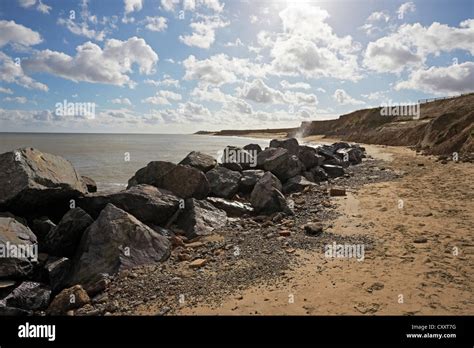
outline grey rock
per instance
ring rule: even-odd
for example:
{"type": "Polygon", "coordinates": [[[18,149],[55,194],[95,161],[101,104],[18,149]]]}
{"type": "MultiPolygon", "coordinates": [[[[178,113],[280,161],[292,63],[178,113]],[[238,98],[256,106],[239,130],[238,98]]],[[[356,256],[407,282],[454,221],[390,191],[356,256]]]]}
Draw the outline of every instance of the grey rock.
{"type": "Polygon", "coordinates": [[[28,281],[24,281],[9,294],[5,299],[6,306],[19,308],[25,310],[37,310],[44,309],[48,306],[50,299],[51,293],[51,289],[45,285],[40,283],[28,281]]]}
{"type": "Polygon", "coordinates": [[[322,164],[322,169],[326,172],[329,177],[332,178],[343,176],[345,173],[344,169],[340,166],[336,165],[324,164],[323,166],[322,164]]]}
{"type": "Polygon", "coordinates": [[[37,238],[39,243],[42,243],[49,232],[50,230],[56,226],[48,217],[39,217],[41,218],[33,219],[33,220],[30,227],[31,227],[32,232],[36,235],[37,238]]]}
{"type": "Polygon", "coordinates": [[[317,150],[313,147],[307,146],[301,145],[303,146],[299,146],[299,150],[298,157],[303,164],[307,170],[313,167],[317,166],[322,165],[324,161],[324,157],[320,155],[317,154],[317,150]]]}
{"type": "Polygon", "coordinates": [[[63,257],[53,257],[48,258],[48,259],[44,267],[49,284],[53,293],[57,293],[65,287],[66,283],[72,264],[69,258],[63,257]]]}
{"type": "Polygon", "coordinates": [[[283,193],[289,193],[301,191],[305,189],[306,187],[311,186],[315,187],[318,186],[314,183],[307,180],[304,176],[299,175],[289,179],[283,186],[283,193]]]}
{"type": "Polygon", "coordinates": [[[242,175],[239,173],[223,167],[220,167],[213,169],[206,173],[206,176],[211,188],[211,195],[218,197],[227,198],[231,198],[238,192],[239,184],[242,175]]]}
{"type": "Polygon", "coordinates": [[[81,176],[81,179],[83,183],[86,187],[88,192],[91,193],[97,192],[97,185],[95,181],[91,178],[86,176],[81,176]]]}
{"type": "Polygon", "coordinates": [[[208,197],[207,200],[208,201],[217,208],[222,210],[226,212],[228,216],[234,217],[238,217],[244,215],[251,215],[254,211],[253,207],[249,204],[235,201],[230,201],[223,198],[212,197],[208,197]]]}
{"type": "Polygon", "coordinates": [[[329,177],[327,173],[324,170],[324,169],[318,166],[319,167],[314,167],[310,169],[310,173],[312,174],[314,181],[314,182],[318,183],[319,182],[327,181],[329,177]]]}
{"type": "Polygon", "coordinates": [[[253,144],[244,145],[243,149],[248,151],[253,154],[258,155],[262,150],[261,146],[258,144],[251,143],[253,144]]]}
{"type": "Polygon", "coordinates": [[[178,227],[184,231],[188,239],[192,239],[200,236],[212,234],[216,230],[226,225],[227,217],[225,211],[217,208],[209,202],[192,199],[187,199],[185,203],[185,208],[180,215],[177,223],[178,227]]]}
{"type": "Polygon", "coordinates": [[[269,214],[280,211],[291,213],[291,211],[288,206],[285,198],[281,191],[282,187],[281,183],[276,176],[269,172],[266,172],[255,186],[251,194],[250,201],[256,212],[256,213],[269,214]]]}
{"type": "Polygon", "coordinates": [[[304,167],[298,157],[290,154],[287,149],[281,148],[268,148],[261,152],[258,156],[258,161],[259,167],[263,168],[266,171],[270,171],[281,180],[284,181],[288,179],[301,173],[304,167]]]}
{"type": "Polygon", "coordinates": [[[270,147],[275,148],[282,148],[287,149],[291,156],[292,155],[298,155],[299,151],[299,144],[296,138],[289,138],[287,139],[274,139],[270,141],[270,147]]]}
{"type": "Polygon", "coordinates": [[[253,189],[258,180],[263,176],[265,172],[262,170],[256,169],[258,170],[246,170],[242,171],[242,176],[240,180],[239,187],[239,191],[245,193],[250,193],[253,189]]]}
{"type": "Polygon", "coordinates": [[[217,162],[215,158],[207,154],[201,152],[195,151],[191,151],[179,164],[183,165],[187,165],[197,169],[201,171],[206,172],[216,167],[217,166],[217,162]]]}

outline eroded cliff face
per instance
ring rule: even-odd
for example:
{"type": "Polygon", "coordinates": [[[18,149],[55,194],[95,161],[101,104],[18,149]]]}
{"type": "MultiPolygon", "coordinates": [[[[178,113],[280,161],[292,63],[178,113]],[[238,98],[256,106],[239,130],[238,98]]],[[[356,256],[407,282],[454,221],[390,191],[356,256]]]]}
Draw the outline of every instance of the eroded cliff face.
{"type": "Polygon", "coordinates": [[[382,116],[380,107],[376,108],[360,110],[341,116],[335,120],[303,122],[298,132],[303,136],[316,135],[336,136],[349,141],[377,144],[401,146],[411,146],[421,150],[428,154],[441,155],[450,155],[454,152],[458,152],[460,156],[472,159],[474,150],[474,94],[463,95],[463,96],[421,104],[419,118],[411,116],[382,116]]]}

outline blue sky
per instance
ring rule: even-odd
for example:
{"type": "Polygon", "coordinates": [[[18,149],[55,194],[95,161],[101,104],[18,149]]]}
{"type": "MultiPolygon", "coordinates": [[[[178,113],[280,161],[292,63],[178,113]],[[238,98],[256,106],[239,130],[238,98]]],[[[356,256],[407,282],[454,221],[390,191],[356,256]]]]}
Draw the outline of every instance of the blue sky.
{"type": "Polygon", "coordinates": [[[1,0],[0,11],[0,131],[190,133],[198,130],[247,129],[298,126],[301,121],[327,119],[358,109],[390,103],[414,102],[422,98],[468,93],[474,89],[474,44],[474,1],[268,1],[174,0],[95,0],[84,1],[36,0],[1,0]],[[60,115],[57,103],[94,103],[93,114],[60,115]]]}

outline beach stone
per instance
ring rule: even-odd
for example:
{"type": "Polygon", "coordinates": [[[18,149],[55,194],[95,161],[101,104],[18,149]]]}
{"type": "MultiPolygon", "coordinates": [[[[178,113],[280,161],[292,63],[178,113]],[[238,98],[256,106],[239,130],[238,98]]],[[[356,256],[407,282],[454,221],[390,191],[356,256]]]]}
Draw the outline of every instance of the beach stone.
{"type": "Polygon", "coordinates": [[[225,198],[231,198],[238,192],[239,184],[242,175],[239,173],[223,167],[219,167],[214,169],[213,169],[206,173],[206,176],[210,186],[211,190],[210,194],[214,196],[225,198]]]}
{"type": "Polygon", "coordinates": [[[280,211],[291,213],[291,211],[288,206],[285,198],[281,191],[282,187],[281,183],[276,176],[269,172],[266,172],[259,180],[255,186],[251,194],[250,201],[256,212],[256,213],[269,214],[280,211]]]}
{"type": "Polygon", "coordinates": [[[33,220],[30,226],[31,230],[35,234],[37,238],[39,243],[42,243],[49,232],[50,230],[56,226],[48,217],[44,216],[33,220]]]}
{"type": "Polygon", "coordinates": [[[303,164],[307,170],[313,167],[322,165],[324,161],[324,157],[318,154],[316,149],[312,147],[303,145],[300,145],[299,148],[298,157],[303,164]]]}
{"type": "Polygon", "coordinates": [[[111,193],[99,193],[88,195],[82,198],[78,199],[78,205],[90,214],[93,218],[97,218],[104,207],[110,203],[119,208],[131,214],[145,224],[164,225],[175,213],[179,209],[180,199],[171,192],[154,186],[144,184],[140,184],[123,191],[111,193]]]}
{"type": "Polygon", "coordinates": [[[61,157],[39,151],[33,148],[23,148],[17,150],[4,153],[0,155],[0,210],[7,211],[21,216],[31,213],[50,216],[48,212],[62,216],[69,207],[69,201],[87,192],[87,190],[80,177],[70,162],[61,157]]]}
{"type": "Polygon", "coordinates": [[[341,166],[335,165],[325,164],[321,166],[322,168],[327,174],[329,178],[333,178],[342,176],[345,174],[344,170],[341,166]]]}
{"type": "Polygon", "coordinates": [[[189,264],[190,269],[191,268],[200,268],[206,265],[207,264],[207,260],[205,259],[200,259],[202,258],[194,260],[189,264]]]}
{"type": "Polygon", "coordinates": [[[322,233],[323,231],[323,225],[319,223],[309,223],[305,225],[304,224],[303,228],[306,234],[312,236],[316,236],[322,233]]]}
{"type": "Polygon", "coordinates": [[[90,303],[90,298],[87,293],[82,287],[81,285],[76,285],[69,288],[63,290],[57,295],[55,297],[47,309],[46,314],[51,315],[65,315],[68,311],[79,308],[89,303],[90,303]]]}
{"type": "Polygon", "coordinates": [[[138,170],[133,177],[129,180],[127,189],[140,184],[146,184],[165,189],[170,191],[179,197],[184,198],[192,198],[202,199],[206,197],[210,190],[209,184],[204,173],[197,169],[189,166],[177,165],[171,162],[159,161],[152,161],[145,167],[138,170]]]}
{"type": "Polygon", "coordinates": [[[86,187],[88,192],[91,193],[97,192],[97,185],[95,181],[91,178],[86,176],[81,176],[81,179],[83,183],[86,187]]]}
{"type": "Polygon", "coordinates": [[[72,257],[74,254],[84,232],[94,221],[91,216],[82,209],[78,207],[68,211],[56,226],[49,231],[45,238],[41,248],[49,254],[57,256],[61,256],[72,257]]]}
{"type": "Polygon", "coordinates": [[[132,268],[139,265],[158,263],[164,261],[170,256],[171,244],[167,238],[162,236],[138,220],[134,216],[108,203],[95,222],[85,231],[74,259],[74,266],[72,278],[68,284],[86,284],[92,279],[96,278],[98,274],[105,273],[112,275],[122,270],[132,268]]]}
{"type": "Polygon", "coordinates": [[[283,186],[283,193],[287,193],[298,192],[303,190],[307,187],[312,186],[314,187],[318,185],[308,180],[303,176],[299,175],[289,179],[283,186]]]}
{"type": "Polygon", "coordinates": [[[49,257],[44,267],[48,281],[53,293],[57,293],[59,291],[65,286],[72,264],[69,258],[63,257],[49,257]]]}
{"type": "Polygon", "coordinates": [[[217,208],[222,210],[226,212],[228,216],[237,217],[247,214],[247,215],[251,215],[254,211],[253,207],[249,204],[240,202],[227,200],[223,198],[212,197],[208,197],[207,200],[208,201],[217,208]]]}
{"type": "Polygon", "coordinates": [[[252,154],[258,155],[262,150],[261,146],[258,144],[251,143],[253,144],[244,145],[243,149],[248,151],[252,154]]]}
{"type": "Polygon", "coordinates": [[[185,203],[185,208],[180,215],[177,224],[180,229],[184,231],[187,238],[189,239],[193,239],[199,236],[212,234],[214,230],[223,227],[227,222],[227,216],[225,211],[217,208],[208,201],[192,199],[187,199],[185,203]]]}
{"type": "Polygon", "coordinates": [[[329,193],[330,196],[345,196],[346,194],[346,190],[343,188],[330,188],[329,193]]]}
{"type": "Polygon", "coordinates": [[[257,169],[255,170],[246,170],[242,171],[242,176],[240,180],[239,187],[239,191],[245,193],[250,193],[253,189],[258,180],[263,176],[265,172],[262,170],[257,169]]]}
{"type": "Polygon", "coordinates": [[[192,151],[178,164],[183,165],[187,165],[197,169],[201,171],[206,172],[216,167],[217,165],[217,160],[213,157],[207,154],[197,151],[192,151]]]}
{"type": "Polygon", "coordinates": [[[289,138],[287,139],[274,139],[270,141],[270,145],[268,145],[272,148],[283,148],[287,150],[288,150],[289,154],[292,155],[298,155],[299,151],[299,144],[296,138],[289,138]]]}
{"type": "MultiPolygon", "coordinates": [[[[36,255],[30,255],[37,257],[37,238],[29,228],[14,218],[10,217],[0,217],[0,245],[6,251],[7,249],[13,252],[13,248],[19,247],[24,248],[30,248],[30,252],[36,252],[36,255]]],[[[25,277],[31,274],[38,261],[33,258],[26,259],[28,258],[18,257],[24,255],[8,255],[13,257],[0,259],[0,278],[20,278],[25,277]]]]}
{"type": "Polygon", "coordinates": [[[5,298],[5,302],[6,306],[19,308],[25,310],[38,310],[43,309],[47,307],[49,303],[51,294],[51,289],[47,286],[43,284],[35,282],[29,281],[24,281],[17,287],[5,298]]]}

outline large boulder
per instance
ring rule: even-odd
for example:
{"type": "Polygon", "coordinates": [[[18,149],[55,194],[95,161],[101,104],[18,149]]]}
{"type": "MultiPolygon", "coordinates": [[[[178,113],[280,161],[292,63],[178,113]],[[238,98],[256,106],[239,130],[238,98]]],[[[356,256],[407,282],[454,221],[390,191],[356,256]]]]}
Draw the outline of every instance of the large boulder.
{"type": "Polygon", "coordinates": [[[209,202],[217,208],[222,210],[226,212],[228,216],[234,217],[238,217],[244,215],[249,215],[253,213],[254,209],[250,204],[236,201],[227,200],[223,198],[213,197],[208,197],[207,200],[209,202]]]}
{"type": "Polygon", "coordinates": [[[223,227],[227,221],[227,216],[225,211],[217,208],[209,202],[201,200],[191,199],[187,199],[185,203],[185,208],[180,214],[177,225],[181,229],[185,232],[187,238],[192,239],[200,236],[212,234],[214,230],[223,227]]]}
{"type": "Polygon", "coordinates": [[[5,278],[9,277],[16,278],[20,278],[28,276],[32,272],[34,267],[37,263],[38,251],[37,238],[29,228],[14,218],[10,217],[0,217],[0,250],[3,255],[0,261],[0,278],[5,278]]]}
{"type": "Polygon", "coordinates": [[[294,176],[298,175],[302,171],[304,167],[298,157],[294,155],[290,155],[289,151],[283,148],[267,148],[258,155],[258,160],[257,162],[259,166],[266,171],[270,171],[281,180],[284,181],[294,176]]]}
{"type": "Polygon", "coordinates": [[[45,275],[53,293],[56,293],[62,289],[65,285],[72,265],[70,259],[63,257],[57,257],[53,256],[49,257],[44,267],[45,275]]]}
{"type": "Polygon", "coordinates": [[[81,176],[81,179],[83,183],[86,187],[88,192],[91,193],[97,192],[97,185],[95,181],[91,178],[86,176],[81,176]]]}
{"type": "Polygon", "coordinates": [[[5,302],[6,306],[11,307],[19,308],[25,310],[37,310],[44,309],[48,306],[50,299],[51,293],[51,289],[47,286],[43,284],[35,282],[28,281],[24,281],[17,287],[5,298],[5,302]]]}
{"type": "Polygon", "coordinates": [[[317,186],[316,184],[306,179],[304,176],[299,175],[289,179],[283,186],[283,193],[287,194],[288,193],[296,192],[304,190],[307,187],[311,186],[313,187],[317,186]]]}
{"type": "Polygon", "coordinates": [[[97,277],[101,272],[112,275],[122,270],[145,264],[158,263],[167,259],[170,254],[171,245],[168,239],[162,236],[138,220],[134,216],[108,203],[95,222],[85,231],[74,259],[74,268],[69,284],[85,284],[97,277]]]}
{"type": "Polygon", "coordinates": [[[244,145],[243,149],[249,152],[254,155],[258,155],[262,150],[261,146],[258,144],[251,143],[253,144],[244,145]]]}
{"type": "Polygon", "coordinates": [[[49,254],[57,256],[61,256],[72,257],[74,254],[80,241],[84,231],[95,221],[81,208],[77,207],[69,210],[55,227],[51,229],[44,239],[41,248],[49,254]]]}
{"type": "Polygon", "coordinates": [[[330,145],[323,145],[317,148],[317,150],[318,154],[324,157],[324,164],[341,165],[342,163],[341,157],[336,154],[336,152],[335,148],[330,145]]]}
{"type": "Polygon", "coordinates": [[[336,153],[342,157],[342,161],[344,162],[348,162],[353,165],[358,164],[362,162],[363,151],[356,147],[350,147],[348,148],[341,148],[336,151],[336,153]]]}
{"type": "Polygon", "coordinates": [[[207,154],[201,152],[195,151],[191,151],[179,164],[183,165],[187,165],[197,169],[201,171],[206,172],[216,167],[217,166],[217,162],[215,158],[207,154]]]}
{"type": "Polygon", "coordinates": [[[231,163],[239,165],[242,169],[246,169],[255,168],[257,165],[257,151],[246,150],[242,148],[233,146],[228,146],[222,151],[222,155],[220,157],[220,162],[225,166],[233,170],[237,170],[235,166],[232,169],[231,163]]]}
{"type": "Polygon", "coordinates": [[[197,169],[189,166],[177,165],[170,162],[160,161],[152,161],[145,167],[138,170],[128,183],[128,188],[141,184],[146,184],[165,189],[170,191],[182,198],[188,198],[193,197],[199,199],[205,198],[208,194],[210,189],[209,184],[204,173],[197,169]]]}
{"type": "Polygon", "coordinates": [[[220,166],[220,167],[211,170],[206,173],[206,176],[210,186],[211,190],[210,194],[214,196],[225,198],[231,198],[238,192],[239,184],[242,175],[238,172],[220,166]]]}
{"type": "Polygon", "coordinates": [[[0,211],[8,211],[20,215],[31,213],[37,214],[44,213],[49,216],[48,212],[54,212],[61,216],[69,209],[69,201],[87,192],[87,190],[80,177],[70,162],[61,157],[50,154],[31,148],[25,148],[0,154],[0,211]]]}
{"type": "Polygon", "coordinates": [[[266,172],[255,186],[251,194],[250,201],[256,212],[259,213],[269,214],[280,211],[291,213],[291,211],[288,206],[285,198],[281,191],[282,187],[281,183],[276,176],[269,172],[266,172]]]}
{"type": "Polygon", "coordinates": [[[262,170],[256,169],[258,170],[246,170],[242,171],[242,176],[240,180],[239,187],[239,191],[245,193],[250,193],[253,189],[258,180],[263,176],[265,172],[262,170]]]}
{"type": "Polygon", "coordinates": [[[40,243],[41,244],[44,240],[46,236],[50,231],[50,230],[56,226],[48,217],[44,216],[34,219],[33,220],[29,226],[38,239],[38,243],[40,243]]]}
{"type": "Polygon", "coordinates": [[[296,138],[289,138],[287,139],[274,139],[270,141],[270,147],[275,148],[282,148],[287,149],[291,156],[292,155],[298,155],[299,151],[299,144],[296,138]]]}
{"type": "Polygon", "coordinates": [[[324,161],[324,157],[318,154],[316,149],[312,147],[304,145],[300,146],[299,145],[299,150],[298,157],[303,164],[307,170],[316,166],[322,165],[324,161]]]}
{"type": "Polygon", "coordinates": [[[167,222],[179,208],[179,198],[167,190],[157,188],[150,185],[140,184],[123,191],[112,193],[99,193],[88,195],[78,200],[78,205],[90,214],[93,218],[97,218],[104,207],[110,203],[119,208],[131,214],[141,221],[146,224],[159,225],[165,225],[167,222]]]}
{"type": "Polygon", "coordinates": [[[328,164],[324,164],[323,166],[322,164],[322,169],[326,172],[329,178],[334,178],[342,176],[346,173],[345,172],[342,166],[328,164]]]}
{"type": "Polygon", "coordinates": [[[327,181],[328,179],[328,175],[321,167],[317,166],[310,169],[310,173],[312,174],[313,181],[318,183],[319,182],[327,181]]]}

